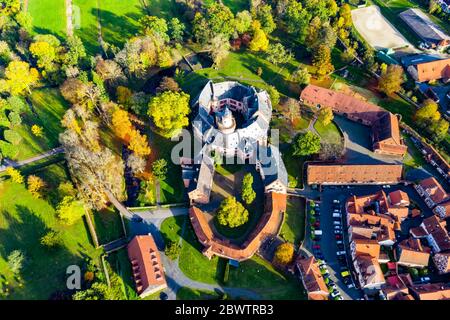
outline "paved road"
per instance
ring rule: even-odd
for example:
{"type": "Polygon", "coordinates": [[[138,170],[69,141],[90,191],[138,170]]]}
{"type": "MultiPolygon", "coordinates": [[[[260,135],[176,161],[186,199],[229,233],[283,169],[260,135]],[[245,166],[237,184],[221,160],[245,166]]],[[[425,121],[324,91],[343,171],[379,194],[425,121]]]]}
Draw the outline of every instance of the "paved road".
{"type": "Polygon", "coordinates": [[[5,170],[9,167],[18,168],[28,164],[50,157],[54,155],[59,154],[64,152],[64,148],[63,147],[60,147],[53,149],[34,157],[24,160],[17,162],[7,159],[3,161],[7,164],[5,165],[0,166],[0,172],[6,171],[5,170]]]}

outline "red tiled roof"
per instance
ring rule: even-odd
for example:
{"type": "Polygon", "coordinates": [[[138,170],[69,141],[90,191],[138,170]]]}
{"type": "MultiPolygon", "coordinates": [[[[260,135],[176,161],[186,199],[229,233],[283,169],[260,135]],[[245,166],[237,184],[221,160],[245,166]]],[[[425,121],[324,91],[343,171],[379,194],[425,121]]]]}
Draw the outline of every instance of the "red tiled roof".
{"type": "Polygon", "coordinates": [[[139,295],[144,295],[163,288],[167,286],[163,269],[158,249],[151,235],[138,235],[133,238],[128,245],[128,255],[132,265],[133,275],[135,282],[137,291],[139,295]]]}
{"type": "Polygon", "coordinates": [[[286,194],[272,192],[265,195],[266,199],[265,212],[258,223],[256,227],[249,236],[247,240],[241,245],[232,244],[229,240],[223,238],[219,235],[215,234],[205,217],[203,211],[194,206],[190,208],[189,214],[192,225],[200,243],[205,247],[203,253],[208,257],[216,255],[240,261],[246,260],[252,257],[259,248],[263,240],[269,235],[277,234],[282,220],[282,215],[286,210],[286,202],[287,198],[286,194]]]}
{"type": "Polygon", "coordinates": [[[328,300],[329,293],[326,285],[315,258],[312,256],[308,258],[299,257],[296,261],[296,264],[302,277],[302,281],[308,293],[308,298],[311,300],[328,300]]]}
{"type": "Polygon", "coordinates": [[[428,265],[431,249],[427,247],[423,247],[419,239],[408,238],[399,243],[399,247],[401,250],[400,256],[398,262],[400,264],[406,265],[410,265],[423,266],[424,267],[428,265]]]}
{"type": "Polygon", "coordinates": [[[392,165],[388,164],[376,165],[337,165],[309,164],[307,168],[307,181],[309,185],[314,184],[396,184],[401,182],[403,169],[402,165],[392,165]]]}
{"type": "Polygon", "coordinates": [[[447,193],[441,185],[434,177],[430,177],[430,178],[425,179],[420,182],[420,186],[428,193],[433,202],[437,204],[446,200],[449,199],[449,195],[447,193]]]}
{"type": "Polygon", "coordinates": [[[434,80],[438,80],[444,78],[450,78],[450,58],[446,59],[438,60],[423,63],[416,65],[418,76],[418,81],[421,82],[434,80]]]}
{"type": "Polygon", "coordinates": [[[410,287],[413,294],[420,300],[450,300],[450,286],[443,283],[431,283],[427,284],[414,285],[410,287]]]}

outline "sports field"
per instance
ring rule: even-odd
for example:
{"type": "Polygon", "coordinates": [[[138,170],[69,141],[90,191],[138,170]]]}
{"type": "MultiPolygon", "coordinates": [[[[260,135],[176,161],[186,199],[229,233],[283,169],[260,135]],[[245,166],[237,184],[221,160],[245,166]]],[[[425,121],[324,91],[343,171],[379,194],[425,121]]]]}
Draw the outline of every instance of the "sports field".
{"type": "Polygon", "coordinates": [[[352,20],[357,30],[368,43],[377,50],[408,47],[413,48],[412,44],[392,25],[389,22],[381,13],[378,6],[374,5],[358,9],[352,10],[352,20]]]}

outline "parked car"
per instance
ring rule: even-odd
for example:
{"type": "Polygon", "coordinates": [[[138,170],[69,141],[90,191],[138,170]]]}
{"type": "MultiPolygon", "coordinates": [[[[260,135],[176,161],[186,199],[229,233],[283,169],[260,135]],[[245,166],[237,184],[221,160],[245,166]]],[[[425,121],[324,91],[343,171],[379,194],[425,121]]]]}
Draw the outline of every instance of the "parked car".
{"type": "Polygon", "coordinates": [[[341,275],[344,279],[344,277],[348,277],[351,276],[349,271],[343,271],[342,273],[341,271],[341,275]]]}
{"type": "MultiPolygon", "coordinates": [[[[342,235],[342,230],[334,230],[334,234],[337,235],[343,236],[342,235]]],[[[338,239],[337,237],[336,239],[338,239]]]]}
{"type": "Polygon", "coordinates": [[[341,225],[341,222],[339,221],[333,221],[333,225],[341,225]]]}
{"type": "Polygon", "coordinates": [[[339,240],[335,242],[339,245],[344,243],[343,242],[342,240],[341,240],[339,240]]]}
{"type": "Polygon", "coordinates": [[[420,280],[422,283],[425,283],[430,281],[431,280],[430,277],[426,276],[425,277],[421,277],[420,280]]]}
{"type": "Polygon", "coordinates": [[[333,203],[338,204],[340,203],[340,201],[335,199],[334,201],[333,199],[333,203]]]}
{"type": "Polygon", "coordinates": [[[330,294],[332,298],[334,298],[340,296],[340,292],[337,290],[335,290],[330,294]]]}
{"type": "Polygon", "coordinates": [[[337,247],[339,250],[344,250],[345,248],[343,244],[338,244],[337,247]]]}
{"type": "Polygon", "coordinates": [[[316,221],[313,225],[315,228],[320,228],[320,221],[316,221]]]}
{"type": "Polygon", "coordinates": [[[321,246],[319,245],[313,245],[313,249],[321,249],[321,246]]]}
{"type": "Polygon", "coordinates": [[[338,240],[342,239],[342,234],[336,233],[335,231],[335,239],[338,240]]]}
{"type": "Polygon", "coordinates": [[[337,251],[336,254],[339,256],[344,255],[347,253],[344,251],[337,251]]]}

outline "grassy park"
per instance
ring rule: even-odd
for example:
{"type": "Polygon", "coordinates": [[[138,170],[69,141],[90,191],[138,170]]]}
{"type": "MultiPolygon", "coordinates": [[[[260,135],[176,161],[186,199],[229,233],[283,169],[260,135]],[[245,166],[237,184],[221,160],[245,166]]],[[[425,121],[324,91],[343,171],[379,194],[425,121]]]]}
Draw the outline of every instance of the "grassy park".
{"type": "Polygon", "coordinates": [[[291,243],[298,244],[304,239],[305,229],[305,201],[303,198],[293,197],[289,197],[288,199],[286,211],[283,224],[280,232],[280,236],[286,241],[291,243]]]}
{"type": "MultiPolygon", "coordinates": [[[[100,252],[93,248],[84,220],[80,220],[72,226],[66,226],[60,223],[55,216],[55,209],[50,203],[43,199],[36,199],[27,191],[23,185],[7,181],[0,183],[0,272],[1,276],[0,282],[3,286],[8,281],[11,294],[6,298],[11,299],[47,299],[56,291],[65,289],[66,268],[70,265],[80,265],[88,258],[98,259],[100,252]],[[10,252],[19,248],[24,251],[27,258],[25,267],[20,276],[24,280],[20,281],[11,273],[6,262],[6,258],[10,252]],[[39,240],[50,228],[59,231],[63,239],[63,244],[59,249],[49,250],[40,245],[39,240]]],[[[47,175],[54,174],[48,170],[47,175]]]]}
{"type": "Polygon", "coordinates": [[[64,0],[28,0],[28,13],[32,16],[33,32],[36,33],[51,33],[56,35],[59,37],[66,37],[66,11],[65,4],[64,0]]]}

